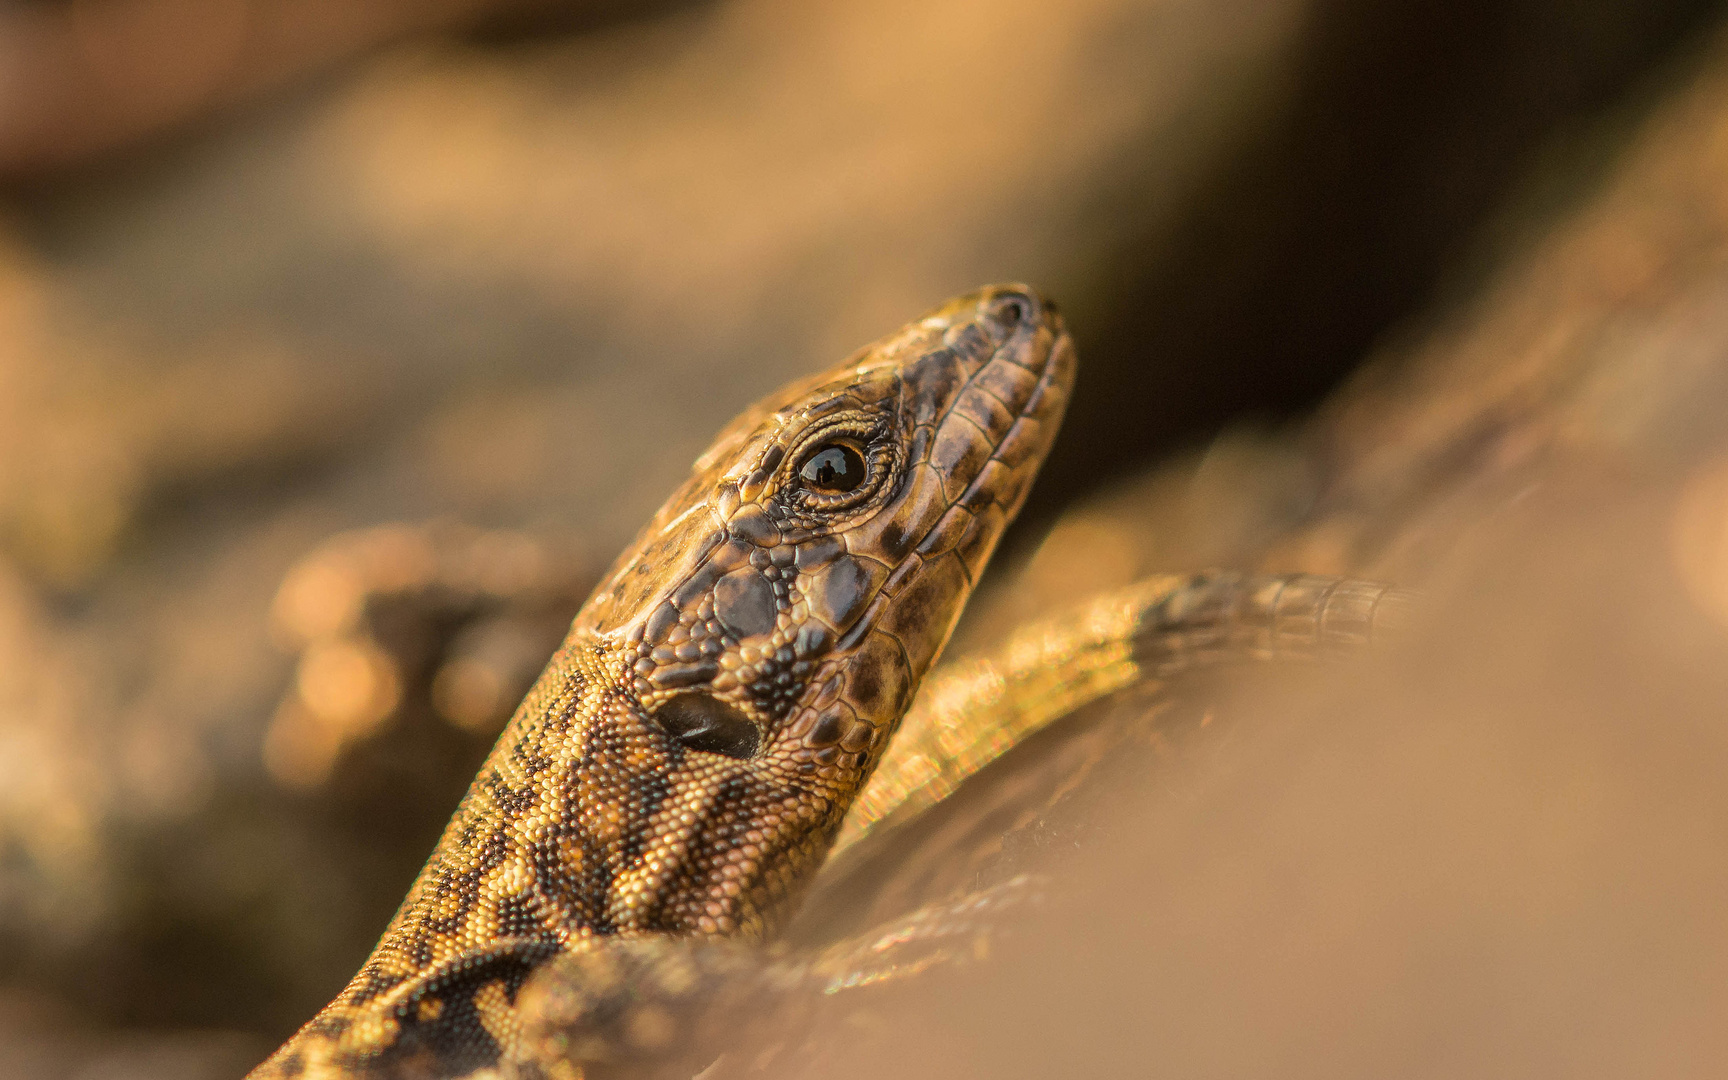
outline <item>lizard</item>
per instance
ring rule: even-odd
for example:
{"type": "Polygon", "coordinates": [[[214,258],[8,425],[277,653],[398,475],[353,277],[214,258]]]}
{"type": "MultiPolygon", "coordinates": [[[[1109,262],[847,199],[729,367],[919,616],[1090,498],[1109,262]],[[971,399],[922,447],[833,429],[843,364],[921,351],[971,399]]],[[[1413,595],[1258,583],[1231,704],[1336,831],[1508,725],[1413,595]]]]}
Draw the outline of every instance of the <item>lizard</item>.
{"type": "Polygon", "coordinates": [[[250,1075],[252,1080],[456,1077],[527,1060],[516,997],[531,974],[552,960],[703,937],[765,942],[793,909],[930,668],[1051,445],[1071,391],[1076,363],[1073,343],[1056,308],[1027,285],[992,286],[947,302],[826,371],[786,386],[741,414],[696,461],[692,474],[613,564],[498,740],[380,942],[344,991],[250,1075]]]}
{"type": "MultiPolygon", "coordinates": [[[[492,845],[489,863],[453,824],[371,959],[342,995],[260,1069],[255,1076],[569,1076],[659,1066],[690,1072],[745,1031],[786,1030],[816,997],[913,976],[933,965],[968,962],[1009,913],[1036,902],[1047,882],[1035,873],[939,901],[813,952],[760,951],[831,850],[846,857],[875,849],[1029,735],[1127,687],[1153,688],[1191,668],[1238,660],[1298,660],[1347,655],[1401,627],[1414,595],[1391,586],[1302,574],[1207,573],[1157,576],[1091,599],[1070,614],[1021,627],[996,653],[951,665],[911,698],[1048,447],[1072,378],[1072,346],[1052,305],[1021,285],[964,296],[856,355],[836,370],[789,387],[736,420],[593,596],[603,634],[623,632],[637,660],[618,672],[625,707],[567,686],[590,675],[565,653],[591,640],[581,614],[544,677],[559,687],[531,692],[463,806],[464,830],[492,845]],[[781,881],[758,878],[764,821],[783,826],[793,800],[746,807],[717,828],[702,814],[717,805],[712,773],[698,777],[696,801],[669,799],[668,767],[690,752],[754,760],[765,730],[816,731],[809,709],[842,700],[870,723],[869,745],[848,752],[838,729],[792,750],[801,775],[843,780],[821,791],[825,813],[796,818],[780,833],[781,881]],[[564,795],[560,817],[531,826],[531,837],[560,842],[515,876],[499,853],[511,840],[475,826],[534,822],[497,796],[502,784],[520,800],[532,785],[505,786],[504,760],[524,761],[525,731],[561,694],[567,725],[617,713],[659,734],[655,753],[634,752],[597,796],[573,782],[572,746],[553,765],[564,795]],[[927,508],[910,513],[886,495],[828,530],[763,510],[796,553],[778,561],[753,534],[728,562],[708,566],[744,500],[721,489],[753,486],[758,507],[789,449],[816,472],[866,463],[856,485],[928,482],[927,508]],[[756,659],[724,650],[747,642],[717,585],[747,567],[770,579],[777,566],[788,586],[775,592],[775,625],[793,679],[725,678],[756,659]],[[833,558],[873,558],[881,587],[850,601],[857,623],[815,600],[824,660],[795,641],[812,609],[807,596],[833,558]],[[622,836],[637,870],[658,858],[659,896],[616,905],[617,870],[583,879],[590,848],[566,843],[587,815],[612,822],[604,851],[614,866],[622,836]],[[958,571],[935,596],[943,607],[921,653],[906,648],[902,635],[918,632],[892,606],[925,562],[958,555],[958,571]],[[885,628],[901,646],[902,688],[885,713],[858,709],[871,692],[841,678],[847,664],[879,664],[861,644],[885,628]],[[972,358],[929,405],[908,407],[920,386],[893,364],[951,363],[955,351],[972,358]],[[845,532],[885,512],[892,528],[936,521],[933,532],[892,537],[914,566],[877,559],[882,532],[845,532]],[[968,461],[934,449],[955,415],[989,439],[989,453],[968,461]],[[553,914],[531,913],[541,934],[499,929],[496,909],[527,892],[553,914]],[[1003,360],[1040,374],[1024,399],[988,387],[991,365],[1003,360]],[[878,426],[845,431],[835,394],[876,404],[878,426]],[[708,875],[666,872],[739,842],[747,859],[706,863],[708,875]],[[1031,358],[1012,351],[1028,309],[1043,311],[1031,358]],[[859,536],[829,558],[800,557],[816,537],[859,536]],[[656,664],[715,664],[696,678],[658,679],[656,664]],[[981,499],[992,461],[1022,471],[1008,484],[981,499]],[[681,809],[675,825],[639,812],[644,798],[681,809]],[[894,767],[870,774],[904,713],[894,767]],[[721,532],[668,534],[694,511],[721,532]],[[957,521],[982,549],[931,538],[957,521]],[[676,918],[678,897],[694,894],[708,918],[676,918]],[[968,401],[974,381],[1011,413],[968,401]],[[891,386],[858,396],[860,377],[873,373],[891,386]],[[984,535],[960,517],[992,508],[984,535]],[[923,475],[893,455],[917,448],[923,475]],[[886,461],[881,482],[869,479],[873,450],[886,461]],[[743,895],[750,904],[742,921],[724,903],[743,895]],[[704,630],[714,627],[723,643],[703,653],[704,630]],[[680,567],[655,585],[630,580],[680,567]],[[903,437],[884,452],[873,439],[903,437]],[[671,850],[653,843],[670,831],[671,850]]],[[[824,867],[828,891],[876,871],[867,857],[824,867]]]]}
{"type": "Polygon", "coordinates": [[[926,679],[885,760],[854,802],[800,916],[816,915],[792,930],[802,944],[763,950],[725,940],[622,941],[605,953],[560,957],[543,968],[521,994],[526,1039],[544,1062],[578,1058],[607,1066],[606,1076],[647,1076],[822,1075],[835,1027],[852,1025],[853,994],[987,959],[997,937],[1027,932],[1046,895],[1063,889],[1058,860],[1001,858],[1001,848],[1073,797],[1103,756],[1116,757],[1168,723],[1161,715],[1183,676],[1220,665],[1346,661],[1402,635],[1418,603],[1417,593],[1393,585],[1302,573],[1209,572],[1156,575],[1087,599],[1069,611],[1021,625],[996,648],[942,665],[926,679]],[[1025,772],[998,794],[987,772],[1052,727],[1065,739],[1090,740],[1090,749],[1028,786],[1025,772]],[[1088,736],[1087,706],[1108,700],[1113,724],[1088,736]],[[976,831],[965,826],[1005,807],[1013,812],[976,831]],[[839,1012],[821,1010],[839,995],[845,1002],[839,1012]],[[965,785],[971,799],[950,800],[965,785]],[[845,926],[864,914],[860,930],[845,926]]]}

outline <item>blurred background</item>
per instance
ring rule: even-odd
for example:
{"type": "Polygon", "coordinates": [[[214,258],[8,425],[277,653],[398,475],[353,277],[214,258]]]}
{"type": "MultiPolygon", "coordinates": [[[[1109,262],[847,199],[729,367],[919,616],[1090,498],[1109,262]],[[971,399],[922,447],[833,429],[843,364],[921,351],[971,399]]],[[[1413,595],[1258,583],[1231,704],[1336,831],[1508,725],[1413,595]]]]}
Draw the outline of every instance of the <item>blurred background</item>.
{"type": "MultiPolygon", "coordinates": [[[[1366,926],[1372,957],[1438,940],[1446,962],[1385,963],[1358,986],[1361,957],[1307,939],[1348,991],[1321,1025],[1268,991],[1234,999],[1262,1039],[1171,1021],[1157,1030],[1179,1073],[1296,1072],[1319,1046],[1396,1047],[1346,1059],[1365,1076],[1556,1060],[1533,1050],[1599,1031],[1593,1004],[1497,1034],[1493,1056],[1423,1058],[1433,1023],[1488,981],[1516,1012],[1570,980],[1574,942],[1654,937],[1583,980],[1677,987],[1660,957],[1712,957],[1703,911],[1721,905],[1715,876],[1605,903],[1658,834],[1673,849],[1663,867],[1711,868],[1727,853],[1717,672],[1728,657],[1728,6],[1704,0],[0,0],[0,1079],[238,1076],[344,984],[386,921],[513,704],[601,570],[744,404],[945,299],[989,281],[1025,280],[1061,304],[1083,359],[1069,424],[955,652],[1078,595],[1155,571],[1215,566],[1374,574],[1441,596],[1431,651],[1483,676],[1449,714],[1412,705],[1379,757],[1383,725],[1332,726],[1379,787],[1321,784],[1270,795],[1243,777],[1282,775],[1251,737],[1229,769],[1192,776],[1144,850],[1193,869],[1203,839],[1235,872],[1289,881],[1292,844],[1330,852],[1296,892],[1338,935],[1366,926]],[[1607,818],[1636,819],[1612,793],[1695,794],[1648,830],[1590,833],[1585,872],[1471,847],[1524,821],[1573,835],[1607,818]],[[1461,922],[1375,852],[1437,850],[1498,875],[1461,922]],[[1508,743],[1461,795],[1435,778],[1479,758],[1411,733],[1467,715],[1508,743]],[[1527,985],[1479,959],[1532,921],[1577,930],[1529,948],[1527,985]],[[1678,695],[1656,712],[1686,732],[1619,753],[1643,686],[1678,695]],[[1597,780],[1518,769],[1564,738],[1595,739],[1597,780]],[[1582,662],[1608,681],[1576,701],[1540,689],[1582,662]],[[1270,798],[1289,833],[1248,835],[1232,814],[1270,798]],[[1458,640],[1527,641],[1565,622],[1569,644],[1445,651],[1458,640]],[[1340,897],[1381,896],[1380,915],[1340,916],[1340,897]]],[[[1245,947],[1269,922],[1204,865],[1195,885],[1076,871],[1124,922],[1043,940],[1021,969],[1084,991],[1134,976],[1084,965],[1135,940],[1177,971],[1234,972],[1213,987],[1315,989],[1266,957],[1309,956],[1285,940],[1245,947]],[[1180,951],[1128,915],[1143,908],[1184,929],[1180,951]]],[[[1011,974],[969,1037],[909,1039],[945,1070],[1005,1073],[1045,1060],[990,1025],[1014,1016],[1011,974]]],[[[1668,1050],[1707,1029],[1728,965],[1687,968],[1688,990],[1641,1001],[1668,1050]]],[[[1624,1040],[1577,1067],[1657,1071],[1624,1040]]],[[[1312,717],[1378,716],[1308,689],[1312,717]]],[[[1085,992],[1064,996],[1063,1022],[1085,1024],[1085,992]]],[[[1137,1043],[1088,1070],[1145,1062],[1137,1043]]]]}

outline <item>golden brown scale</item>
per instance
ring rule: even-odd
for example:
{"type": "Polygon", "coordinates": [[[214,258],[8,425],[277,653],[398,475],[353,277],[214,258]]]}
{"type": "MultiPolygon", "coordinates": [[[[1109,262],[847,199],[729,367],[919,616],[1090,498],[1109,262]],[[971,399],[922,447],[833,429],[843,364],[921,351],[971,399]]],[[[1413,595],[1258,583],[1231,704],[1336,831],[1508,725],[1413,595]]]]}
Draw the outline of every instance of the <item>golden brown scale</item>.
{"type": "Polygon", "coordinates": [[[1416,600],[1408,591],[1381,584],[1299,574],[1257,575],[1217,571],[1154,577],[1094,598],[1061,616],[1024,625],[991,653],[951,664],[927,678],[895,739],[893,751],[856,800],[815,884],[818,919],[795,936],[823,945],[766,952],[717,938],[614,940],[607,950],[560,956],[539,970],[520,998],[525,1040],[557,1076],[561,1061],[604,1062],[606,1078],[755,1075],[770,1058],[774,1075],[821,1075],[831,1035],[835,997],[975,962],[992,953],[996,935],[1039,931],[1023,921],[1059,883],[1046,851],[1025,863],[1006,853],[1016,839],[1042,830],[1107,758],[1131,757],[1152,728],[1165,733],[1162,703],[1183,674],[1219,664],[1308,662],[1349,658],[1398,634],[1416,600]],[[1005,783],[977,775],[1047,725],[1075,725],[1063,741],[1084,747],[1079,756],[1049,756],[1005,783]],[[1121,695],[1104,725],[1085,706],[1121,695]],[[976,780],[971,796],[937,806],[976,780]]]}
{"type": "Polygon", "coordinates": [[[254,1073],[253,1077],[459,1076],[524,1055],[515,996],[530,973],[551,958],[699,936],[764,940],[789,913],[942,646],[1003,529],[1018,509],[1059,423],[1073,375],[1074,353],[1057,314],[1029,288],[1007,285],[955,299],[827,372],[784,389],[730,424],[585,605],[560,649],[499,740],[376,950],[340,996],[254,1073]]]}

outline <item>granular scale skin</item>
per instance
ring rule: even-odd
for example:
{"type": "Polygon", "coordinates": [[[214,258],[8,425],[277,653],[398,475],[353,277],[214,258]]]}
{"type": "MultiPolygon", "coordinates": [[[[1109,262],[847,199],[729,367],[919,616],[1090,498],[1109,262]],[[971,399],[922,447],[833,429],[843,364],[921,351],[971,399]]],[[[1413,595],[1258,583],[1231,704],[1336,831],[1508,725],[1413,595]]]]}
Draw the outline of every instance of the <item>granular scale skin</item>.
{"type": "MultiPolygon", "coordinates": [[[[997,285],[949,302],[828,371],[787,387],[744,413],[723,432],[576,617],[568,636],[505,730],[376,949],[342,994],[251,1075],[255,1078],[457,1077],[497,1067],[535,1074],[515,1000],[531,973],[555,957],[643,951],[706,937],[765,942],[791,911],[942,647],[1004,528],[1018,510],[1056,432],[1073,380],[1074,352],[1059,316],[1033,289],[997,285]]],[[[638,1047],[669,1039],[646,1013],[625,1028],[638,1047]]],[[[608,1057],[599,1032],[585,1053],[608,1057]]]]}

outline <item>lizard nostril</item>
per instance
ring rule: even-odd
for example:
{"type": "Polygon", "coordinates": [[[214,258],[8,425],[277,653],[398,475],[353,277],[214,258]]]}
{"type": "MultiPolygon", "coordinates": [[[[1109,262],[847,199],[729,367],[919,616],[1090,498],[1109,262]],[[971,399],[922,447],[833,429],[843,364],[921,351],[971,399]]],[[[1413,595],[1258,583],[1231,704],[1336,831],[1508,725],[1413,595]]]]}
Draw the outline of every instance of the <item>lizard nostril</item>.
{"type": "Polygon", "coordinates": [[[679,743],[691,749],[743,759],[753,757],[760,745],[760,733],[755,724],[737,708],[708,694],[698,692],[678,695],[665,702],[653,715],[653,719],[679,743]]]}
{"type": "Polygon", "coordinates": [[[1010,333],[1026,322],[1034,320],[1038,317],[1039,305],[1032,297],[1022,291],[1009,291],[998,295],[989,306],[989,316],[1004,329],[1010,333]]]}

